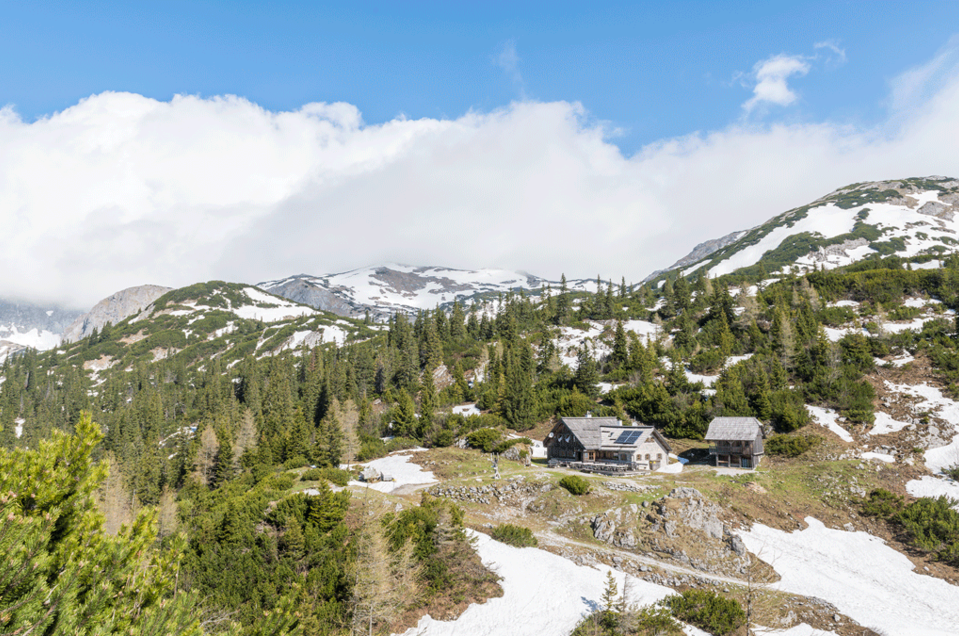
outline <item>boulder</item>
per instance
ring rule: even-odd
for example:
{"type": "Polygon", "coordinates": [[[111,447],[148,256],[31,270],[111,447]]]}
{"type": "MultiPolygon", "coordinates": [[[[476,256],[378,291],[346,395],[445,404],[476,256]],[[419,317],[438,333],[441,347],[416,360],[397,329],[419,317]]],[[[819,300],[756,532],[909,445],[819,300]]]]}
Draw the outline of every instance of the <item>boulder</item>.
{"type": "Polygon", "coordinates": [[[360,476],[363,481],[370,483],[375,483],[381,481],[383,477],[382,473],[374,467],[368,466],[361,472],[360,476]]]}

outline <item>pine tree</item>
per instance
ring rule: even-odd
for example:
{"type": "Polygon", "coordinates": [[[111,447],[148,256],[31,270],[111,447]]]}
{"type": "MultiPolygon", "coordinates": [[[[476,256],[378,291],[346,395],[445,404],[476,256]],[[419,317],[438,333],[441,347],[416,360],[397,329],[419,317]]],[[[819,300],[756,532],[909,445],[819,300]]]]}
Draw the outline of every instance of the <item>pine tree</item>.
{"type": "Polygon", "coordinates": [[[412,399],[405,389],[401,389],[398,394],[397,403],[393,410],[393,434],[402,437],[414,437],[416,433],[416,427],[415,406],[412,399]]]}
{"type": "Polygon", "coordinates": [[[612,359],[615,366],[620,367],[628,365],[629,359],[629,353],[626,334],[623,325],[622,321],[617,321],[616,329],[614,335],[614,341],[612,353],[612,359]]]}
{"type": "Polygon", "coordinates": [[[72,437],[56,430],[34,450],[0,450],[0,552],[5,560],[0,572],[0,632],[19,634],[70,634],[81,636],[136,633],[143,636],[169,634],[200,635],[194,597],[185,593],[174,597],[175,552],[161,553],[153,549],[156,539],[156,513],[146,510],[116,536],[106,535],[93,495],[108,473],[106,464],[94,464],[91,455],[102,436],[88,413],[82,414],[72,437]]]}
{"type": "Polygon", "coordinates": [[[599,375],[596,367],[596,363],[589,351],[587,345],[584,343],[579,352],[577,358],[577,367],[573,381],[575,386],[585,395],[595,399],[599,394],[599,388],[596,386],[599,381],[599,375]]]}

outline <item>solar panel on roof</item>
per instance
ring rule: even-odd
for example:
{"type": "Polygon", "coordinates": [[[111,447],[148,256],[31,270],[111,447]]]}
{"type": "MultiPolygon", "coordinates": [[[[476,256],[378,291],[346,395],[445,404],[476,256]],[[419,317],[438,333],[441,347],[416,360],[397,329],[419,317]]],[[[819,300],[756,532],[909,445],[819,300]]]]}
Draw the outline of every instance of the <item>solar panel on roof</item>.
{"type": "Polygon", "coordinates": [[[634,443],[641,435],[643,431],[625,431],[621,433],[614,443],[618,444],[629,445],[634,443]]]}

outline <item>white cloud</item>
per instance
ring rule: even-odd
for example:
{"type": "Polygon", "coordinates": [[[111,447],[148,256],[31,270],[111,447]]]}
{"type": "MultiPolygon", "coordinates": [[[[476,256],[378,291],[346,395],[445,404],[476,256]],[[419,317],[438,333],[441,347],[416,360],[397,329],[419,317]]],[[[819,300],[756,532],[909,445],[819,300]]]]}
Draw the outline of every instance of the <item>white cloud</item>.
{"type": "Polygon", "coordinates": [[[901,74],[892,80],[889,104],[892,110],[898,112],[910,111],[926,103],[948,81],[959,72],[959,36],[955,36],[928,62],[913,68],[901,74]]]}
{"type": "Polygon", "coordinates": [[[524,100],[526,99],[525,84],[522,74],[519,68],[520,59],[516,51],[515,40],[509,40],[503,44],[496,56],[494,57],[494,61],[506,74],[519,92],[520,97],[524,100]]]}
{"type": "Polygon", "coordinates": [[[773,104],[783,106],[787,106],[795,102],[798,96],[788,85],[788,79],[793,75],[802,76],[807,74],[810,69],[810,65],[803,56],[779,54],[758,62],[754,67],[752,77],[756,82],[753,88],[753,96],[742,105],[747,113],[752,111],[758,106],[765,104],[773,104]]]}
{"type": "Polygon", "coordinates": [[[741,122],[726,129],[656,142],[627,158],[610,141],[610,132],[574,103],[519,102],[491,113],[468,113],[456,119],[399,119],[376,125],[365,125],[357,108],[348,104],[311,104],[292,112],[269,112],[241,98],[180,96],[167,103],[125,93],[102,93],[36,122],[23,122],[10,107],[0,110],[0,226],[5,240],[0,255],[0,295],[88,306],[119,289],[144,282],[178,286],[215,278],[251,282],[300,273],[324,274],[387,261],[464,267],[511,267],[550,277],[607,277],[635,281],[685,255],[697,242],[749,227],[851,182],[932,174],[959,175],[959,157],[947,140],[959,138],[959,74],[937,74],[937,84],[911,97],[909,113],[870,130],[830,123],[782,125],[741,122]]]}
{"type": "Polygon", "coordinates": [[[834,40],[829,40],[820,42],[814,44],[814,49],[818,51],[824,50],[825,59],[827,66],[836,67],[843,64],[847,61],[846,50],[840,47],[838,41],[834,40]]]}

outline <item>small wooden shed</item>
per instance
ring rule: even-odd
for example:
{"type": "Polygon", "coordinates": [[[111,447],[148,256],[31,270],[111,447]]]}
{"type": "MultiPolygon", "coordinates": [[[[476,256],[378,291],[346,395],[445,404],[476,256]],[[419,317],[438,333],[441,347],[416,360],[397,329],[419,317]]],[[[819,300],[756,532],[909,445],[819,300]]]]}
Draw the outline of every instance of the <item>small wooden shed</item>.
{"type": "Polygon", "coordinates": [[[764,433],[762,425],[755,417],[718,417],[711,420],[705,439],[710,445],[709,451],[715,466],[752,469],[758,466],[764,453],[763,446],[764,433]]]}

